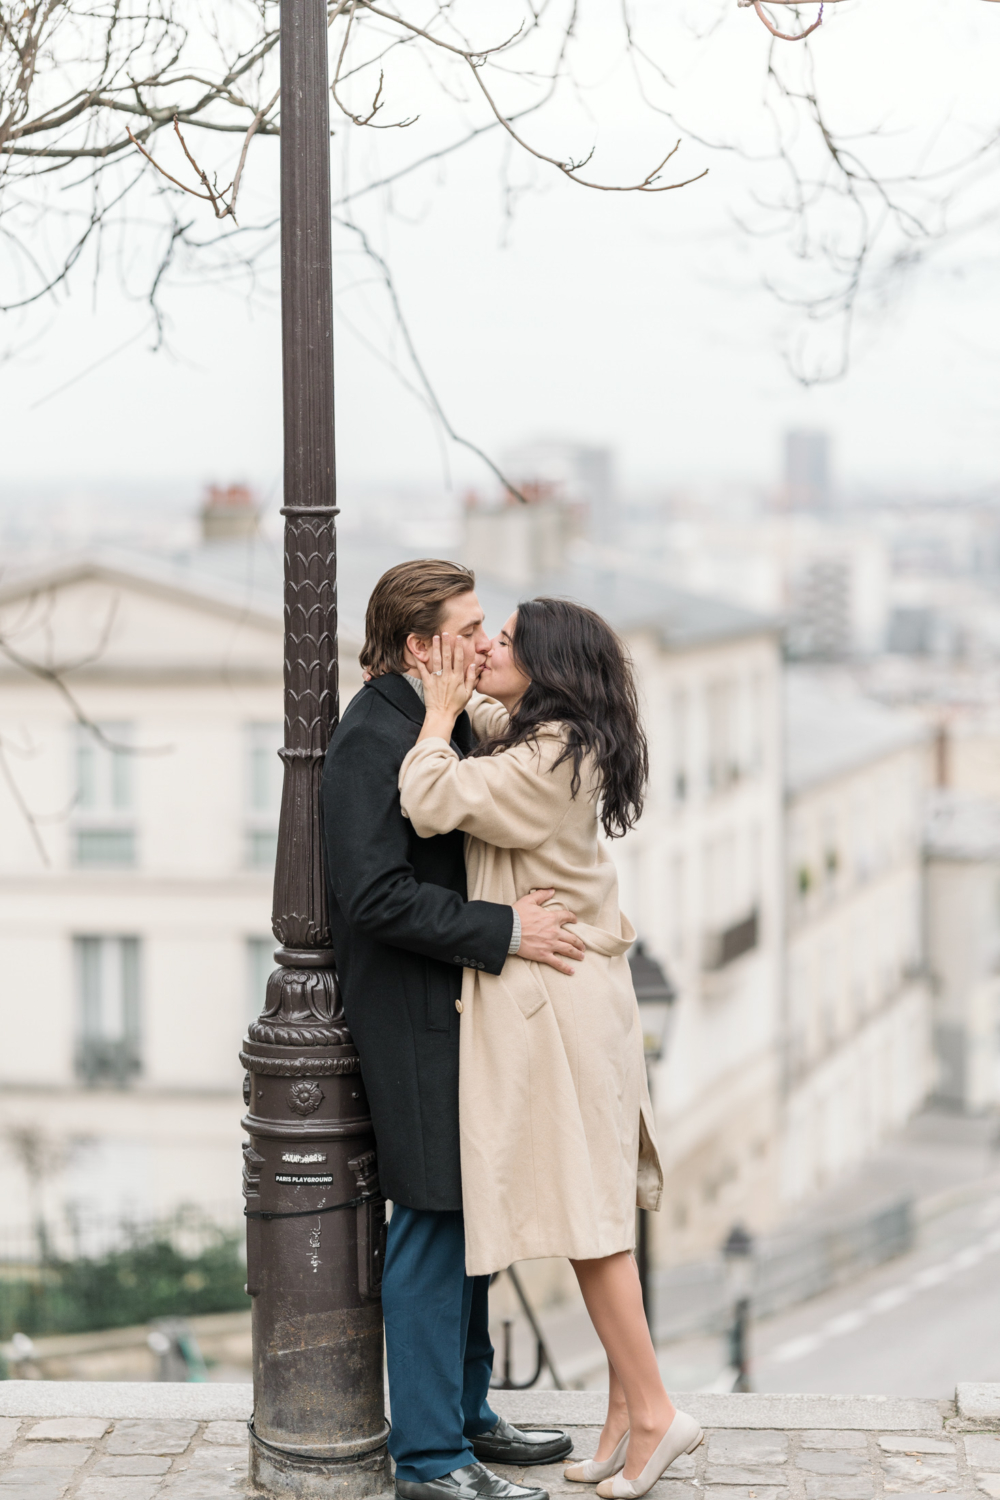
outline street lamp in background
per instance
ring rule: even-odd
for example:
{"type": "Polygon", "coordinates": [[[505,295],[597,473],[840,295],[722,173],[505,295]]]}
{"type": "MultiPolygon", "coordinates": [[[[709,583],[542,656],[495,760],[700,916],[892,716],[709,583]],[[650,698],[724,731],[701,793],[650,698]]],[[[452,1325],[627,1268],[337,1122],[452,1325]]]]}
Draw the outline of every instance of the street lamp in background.
{"type": "MultiPolygon", "coordinates": [[[[639,1010],[648,1083],[652,1094],[650,1066],[663,1058],[667,1047],[673,1008],[678,994],[660,964],[647,953],[642,942],[637,940],[629,955],[629,962],[639,1010]]],[[[652,1334],[653,1328],[652,1300],[649,1278],[649,1216],[646,1210],[638,1209],[636,1257],[645,1314],[652,1334]]]]}
{"type": "Polygon", "coordinates": [[[755,1265],[753,1239],[743,1227],[737,1224],[733,1226],[722,1248],[725,1266],[727,1299],[732,1308],[732,1323],[729,1336],[730,1346],[729,1363],[736,1373],[732,1391],[745,1392],[750,1390],[749,1371],[748,1330],[755,1265]]]}

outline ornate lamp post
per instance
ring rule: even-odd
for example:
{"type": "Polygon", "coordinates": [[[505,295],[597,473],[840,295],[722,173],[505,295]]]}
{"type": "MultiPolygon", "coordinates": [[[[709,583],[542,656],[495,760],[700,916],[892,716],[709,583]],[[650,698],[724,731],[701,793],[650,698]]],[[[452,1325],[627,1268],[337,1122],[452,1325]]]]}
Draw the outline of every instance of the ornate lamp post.
{"type": "Polygon", "coordinates": [[[380,1289],[385,1216],[378,1190],[372,1129],[358,1062],[339,1001],[324,891],[319,800],[322,761],[338,716],[331,234],[326,0],[281,0],[281,216],[285,541],[285,705],[284,778],[274,890],[273,931],[279,943],[261,1017],[250,1026],[242,1053],[247,1106],[244,1181],[254,1356],[254,1414],[250,1429],[252,1482],[266,1493],[307,1497],[361,1497],[387,1488],[388,1476],[383,1390],[380,1289]]]}

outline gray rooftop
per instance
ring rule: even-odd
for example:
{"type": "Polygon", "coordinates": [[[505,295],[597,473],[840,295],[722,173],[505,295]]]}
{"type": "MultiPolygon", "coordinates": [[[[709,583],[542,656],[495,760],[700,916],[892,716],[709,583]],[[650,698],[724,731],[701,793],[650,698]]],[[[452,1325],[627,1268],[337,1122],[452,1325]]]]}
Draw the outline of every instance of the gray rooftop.
{"type": "MultiPolygon", "coordinates": [[[[649,630],[667,650],[680,650],[778,631],[775,622],[721,600],[696,595],[628,573],[575,564],[518,589],[480,574],[477,589],[491,634],[497,631],[521,599],[548,594],[572,599],[597,611],[620,633],[649,630]]],[[[88,561],[169,586],[175,586],[264,613],[280,615],[282,607],[282,558],[280,546],[262,536],[243,541],[207,543],[181,553],[143,553],[103,548],[33,560],[29,573],[37,581],[54,580],[88,561]]],[[[341,630],[361,640],[368,597],[381,574],[398,562],[424,555],[413,549],[345,532],[338,539],[338,590],[341,630]]],[[[16,566],[7,568],[0,594],[16,592],[22,576],[16,566]]]]}
{"type": "Polygon", "coordinates": [[[217,548],[210,546],[179,555],[130,550],[102,545],[6,561],[0,576],[0,604],[96,574],[111,579],[134,580],[160,589],[177,590],[242,613],[249,611],[280,620],[282,613],[281,555],[275,563],[264,547],[249,548],[244,544],[226,544],[217,548]]]}
{"type": "Polygon", "coordinates": [[[913,715],[886,707],[863,696],[849,679],[828,673],[792,668],[784,673],[785,790],[792,795],[876,761],[928,737],[927,725],[913,715]]]}
{"type": "Polygon", "coordinates": [[[477,593],[487,616],[487,627],[494,633],[522,599],[543,596],[565,597],[596,611],[621,635],[648,630],[666,650],[686,650],[736,639],[778,633],[776,622],[722,600],[690,593],[628,573],[577,565],[533,580],[531,584],[518,589],[484,576],[477,577],[477,593]]]}
{"type": "MultiPolygon", "coordinates": [[[[603,570],[576,563],[517,588],[478,571],[476,589],[485,612],[488,631],[495,633],[522,599],[547,595],[569,598],[597,611],[620,633],[649,629],[666,649],[682,649],[777,631],[777,625],[761,616],[719,600],[698,596],[618,570],[603,570]]],[[[423,555],[420,551],[348,534],[339,542],[338,590],[343,625],[360,632],[370,592],[380,576],[398,562],[423,555]]]]}

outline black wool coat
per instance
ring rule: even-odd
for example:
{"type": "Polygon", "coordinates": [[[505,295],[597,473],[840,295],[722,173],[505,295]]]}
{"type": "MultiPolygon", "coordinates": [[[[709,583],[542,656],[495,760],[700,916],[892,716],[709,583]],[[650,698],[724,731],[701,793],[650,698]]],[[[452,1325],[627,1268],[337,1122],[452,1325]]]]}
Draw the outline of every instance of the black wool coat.
{"type": "MultiPolygon", "coordinates": [[[[415,742],[424,719],[423,703],[402,676],[388,675],[370,681],[348,706],[327,751],[322,784],[322,809],[331,927],[345,1014],[358,1051],[376,1137],[381,1191],[390,1200],[418,1209],[453,1210],[462,1208],[458,1113],[459,1016],[455,1009],[465,965],[499,974],[507,955],[514,924],[510,906],[468,901],[462,832],[420,839],[402,814],[397,784],[400,765],[415,742]]],[[[465,713],[455,725],[453,745],[463,755],[472,748],[472,730],[465,713]]]]}

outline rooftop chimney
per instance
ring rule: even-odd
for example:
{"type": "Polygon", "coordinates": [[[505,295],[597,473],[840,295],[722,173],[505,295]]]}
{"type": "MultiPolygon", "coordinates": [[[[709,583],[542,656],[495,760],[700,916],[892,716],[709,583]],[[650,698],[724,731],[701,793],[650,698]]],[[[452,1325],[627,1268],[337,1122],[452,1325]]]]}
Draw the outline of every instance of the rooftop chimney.
{"type": "Polygon", "coordinates": [[[199,514],[203,541],[207,542],[240,540],[251,537],[257,533],[259,514],[249,487],[241,484],[232,484],[228,486],[209,485],[199,514]]]}
{"type": "Polygon", "coordinates": [[[525,503],[509,493],[500,506],[479,505],[474,495],[466,497],[463,558],[476,572],[518,588],[534,586],[543,577],[560,572],[565,565],[567,544],[574,534],[576,518],[570,509],[541,483],[524,483],[521,488],[525,503]]]}

